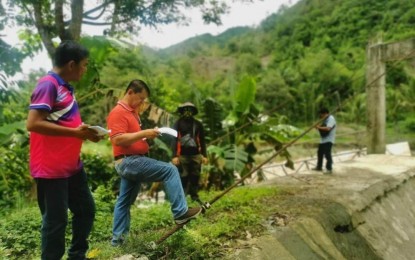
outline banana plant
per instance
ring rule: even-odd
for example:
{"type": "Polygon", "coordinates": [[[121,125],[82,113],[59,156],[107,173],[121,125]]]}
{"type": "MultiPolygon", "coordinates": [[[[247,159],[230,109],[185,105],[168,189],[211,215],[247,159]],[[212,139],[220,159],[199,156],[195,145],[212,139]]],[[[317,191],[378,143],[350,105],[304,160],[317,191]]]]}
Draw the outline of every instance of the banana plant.
{"type": "Polygon", "coordinates": [[[117,53],[120,49],[126,47],[116,41],[110,38],[102,36],[86,36],[81,39],[80,43],[89,50],[90,55],[89,59],[88,70],[79,82],[75,83],[76,89],[77,100],[80,104],[81,113],[85,122],[96,125],[105,125],[105,119],[115,102],[119,93],[113,93],[120,90],[114,86],[108,86],[102,83],[101,74],[100,74],[105,63],[113,54],[117,53]]]}
{"type": "Polygon", "coordinates": [[[4,73],[0,72],[0,146],[6,146],[15,139],[21,139],[25,134],[25,120],[18,120],[14,121],[4,114],[12,115],[16,115],[10,106],[11,103],[21,102],[22,97],[20,92],[18,91],[19,87],[17,83],[11,79],[4,73]]]}
{"type": "MultiPolygon", "coordinates": [[[[232,109],[226,116],[220,106],[212,99],[205,100],[203,115],[203,122],[205,126],[206,136],[211,136],[211,141],[208,145],[209,167],[204,167],[209,173],[209,184],[221,188],[231,185],[235,180],[236,173],[242,176],[249,173],[256,163],[254,156],[259,150],[256,145],[273,145],[277,151],[281,148],[283,143],[290,139],[295,135],[299,133],[299,130],[291,126],[282,124],[283,117],[276,115],[265,115],[261,113],[261,108],[255,103],[256,85],[255,80],[249,76],[244,76],[235,91],[232,109]]],[[[293,165],[290,155],[288,151],[284,151],[280,154],[287,159],[287,166],[293,165]]]]}

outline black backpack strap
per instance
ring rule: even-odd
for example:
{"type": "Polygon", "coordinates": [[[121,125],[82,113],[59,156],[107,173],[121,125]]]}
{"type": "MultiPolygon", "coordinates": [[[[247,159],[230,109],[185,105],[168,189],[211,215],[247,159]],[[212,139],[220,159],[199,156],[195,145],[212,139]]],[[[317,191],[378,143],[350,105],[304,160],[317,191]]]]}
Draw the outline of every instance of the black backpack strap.
{"type": "Polygon", "coordinates": [[[192,125],[193,123],[193,139],[195,137],[195,133],[196,129],[195,121],[193,119],[192,125]]]}

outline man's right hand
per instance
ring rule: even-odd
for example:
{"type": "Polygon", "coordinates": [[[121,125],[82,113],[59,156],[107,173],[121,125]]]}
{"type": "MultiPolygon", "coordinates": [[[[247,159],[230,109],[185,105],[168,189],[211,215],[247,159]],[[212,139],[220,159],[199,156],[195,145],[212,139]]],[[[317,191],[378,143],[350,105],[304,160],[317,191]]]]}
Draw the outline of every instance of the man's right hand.
{"type": "Polygon", "coordinates": [[[145,138],[149,139],[153,139],[159,136],[160,135],[160,131],[156,128],[152,129],[148,129],[140,131],[145,135],[145,138]]]}

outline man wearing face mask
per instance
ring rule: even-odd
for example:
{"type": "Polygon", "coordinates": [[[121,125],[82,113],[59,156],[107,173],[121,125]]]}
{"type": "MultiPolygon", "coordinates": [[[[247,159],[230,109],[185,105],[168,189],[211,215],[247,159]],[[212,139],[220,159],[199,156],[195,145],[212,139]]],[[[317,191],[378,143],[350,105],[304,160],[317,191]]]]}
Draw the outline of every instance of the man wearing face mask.
{"type": "Polygon", "coordinates": [[[198,111],[194,104],[187,102],[178,107],[177,112],[179,113],[180,117],[173,127],[178,133],[177,139],[175,141],[173,147],[173,156],[172,163],[180,168],[181,176],[182,186],[186,193],[190,195],[192,200],[202,204],[198,196],[199,184],[202,163],[205,164],[208,162],[206,148],[204,129],[202,123],[194,118],[198,111]]]}

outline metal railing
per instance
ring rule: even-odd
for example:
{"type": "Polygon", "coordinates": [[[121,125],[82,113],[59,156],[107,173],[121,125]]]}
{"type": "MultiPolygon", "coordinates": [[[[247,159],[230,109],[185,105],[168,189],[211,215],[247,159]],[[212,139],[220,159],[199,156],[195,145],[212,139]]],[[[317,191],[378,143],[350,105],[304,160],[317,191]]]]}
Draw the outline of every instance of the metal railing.
{"type": "MultiPolygon", "coordinates": [[[[285,162],[279,163],[271,163],[262,167],[262,168],[253,174],[251,178],[246,180],[245,184],[251,184],[253,183],[271,179],[276,177],[287,176],[291,174],[301,174],[301,172],[310,172],[312,168],[316,166],[317,157],[309,157],[311,158],[302,159],[294,161],[294,169],[288,168],[285,162]]],[[[334,163],[352,160],[358,157],[364,156],[368,153],[366,148],[360,148],[352,150],[339,152],[332,155],[334,163]]]]}

